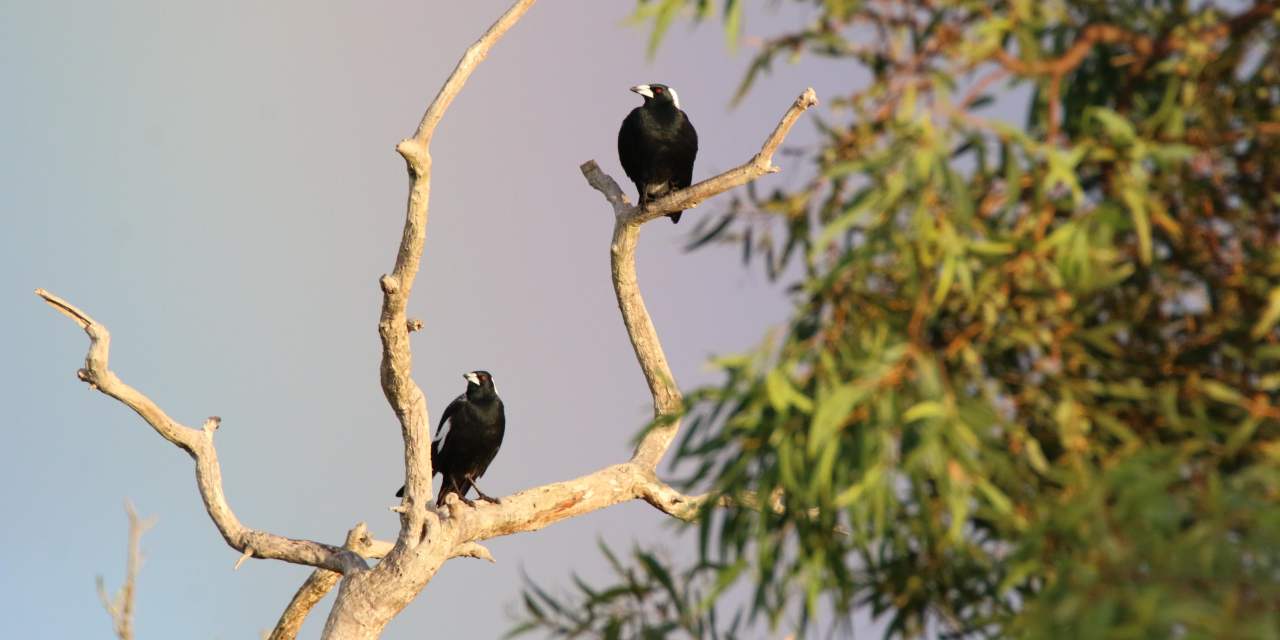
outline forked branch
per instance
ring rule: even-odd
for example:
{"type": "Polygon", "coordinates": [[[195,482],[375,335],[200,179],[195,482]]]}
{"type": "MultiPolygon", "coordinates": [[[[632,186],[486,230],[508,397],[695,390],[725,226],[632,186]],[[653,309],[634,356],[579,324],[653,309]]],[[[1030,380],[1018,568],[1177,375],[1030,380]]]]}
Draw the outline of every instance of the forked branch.
{"type": "Polygon", "coordinates": [[[363,570],[368,566],[358,555],[340,548],[312,541],[294,539],[245,527],[231,510],[223,490],[220,467],[212,437],[220,423],[220,418],[210,417],[200,430],[185,426],[172,419],[152,400],[120,379],[109,367],[110,334],[107,328],[67,301],[43,289],[37,289],[36,294],[57,310],[76,322],[89,335],[90,343],[84,367],[77,372],[78,377],[95,389],[119,401],[135,411],[160,435],[189,454],[195,461],[199,491],[208,513],[229,546],[241,552],[251,550],[252,556],[318,567],[341,573],[363,570]]]}

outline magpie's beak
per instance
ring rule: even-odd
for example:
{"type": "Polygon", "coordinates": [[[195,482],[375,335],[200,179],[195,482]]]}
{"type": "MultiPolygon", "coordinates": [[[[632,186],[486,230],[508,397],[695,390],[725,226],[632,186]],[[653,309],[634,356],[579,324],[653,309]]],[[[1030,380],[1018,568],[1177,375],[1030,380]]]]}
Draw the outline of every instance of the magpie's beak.
{"type": "Polygon", "coordinates": [[[470,373],[464,374],[464,378],[471,384],[480,385],[480,380],[478,376],[473,372],[468,372],[470,373]]]}
{"type": "Polygon", "coordinates": [[[653,98],[654,96],[651,89],[649,85],[637,85],[629,88],[629,90],[647,98],[653,98]]]}

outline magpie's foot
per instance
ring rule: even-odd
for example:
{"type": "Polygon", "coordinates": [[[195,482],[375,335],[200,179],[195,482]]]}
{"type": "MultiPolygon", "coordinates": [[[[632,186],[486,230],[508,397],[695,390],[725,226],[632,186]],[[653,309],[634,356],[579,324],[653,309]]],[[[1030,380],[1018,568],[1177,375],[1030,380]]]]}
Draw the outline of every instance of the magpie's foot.
{"type": "Polygon", "coordinates": [[[494,504],[500,504],[500,499],[496,498],[483,494],[479,494],[479,499],[494,504]]]}

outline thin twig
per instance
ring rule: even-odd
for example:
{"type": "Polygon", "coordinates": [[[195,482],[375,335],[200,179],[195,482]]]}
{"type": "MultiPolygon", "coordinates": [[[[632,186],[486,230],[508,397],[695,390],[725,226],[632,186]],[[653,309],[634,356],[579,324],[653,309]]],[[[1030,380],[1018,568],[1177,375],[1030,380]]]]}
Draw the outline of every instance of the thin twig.
{"type": "MultiPolygon", "coordinates": [[[[114,598],[108,597],[103,578],[98,575],[96,582],[98,596],[112,621],[114,632],[119,640],[132,640],[135,598],[137,577],[140,571],[142,559],[140,544],[142,535],[155,525],[155,518],[140,519],[132,503],[126,502],[125,507],[128,519],[128,550],[125,580],[123,585],[114,598]]],[[[66,309],[79,313],[74,307],[67,305],[66,309]]],[[[92,323],[88,319],[85,324],[92,323]]],[[[80,314],[83,319],[88,317],[80,314]]]]}

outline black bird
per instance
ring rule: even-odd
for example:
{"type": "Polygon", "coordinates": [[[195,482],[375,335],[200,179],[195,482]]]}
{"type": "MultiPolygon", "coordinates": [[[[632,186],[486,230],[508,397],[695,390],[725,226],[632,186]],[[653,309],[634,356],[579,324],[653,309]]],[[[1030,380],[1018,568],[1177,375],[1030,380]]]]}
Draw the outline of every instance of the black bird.
{"type": "MultiPolygon", "coordinates": [[[[498,396],[490,372],[474,371],[463,375],[468,383],[465,393],[454,399],[446,408],[439,422],[431,448],[433,471],[444,478],[436,503],[437,508],[444,504],[447,494],[456,493],[465,504],[473,505],[472,501],[465,497],[469,489],[474,488],[480,499],[494,503],[500,501],[483,493],[475,483],[485,472],[500,448],[505,430],[504,404],[498,396]]],[[[404,486],[395,495],[403,497],[404,486]]]]}
{"type": "MultiPolygon", "coordinates": [[[[644,104],[632,110],[622,123],[618,136],[618,154],[625,172],[637,187],[640,207],[644,207],[648,202],[670,192],[688,187],[691,183],[693,166],[697,152],[697,134],[687,116],[680,108],[678,96],[674,89],[662,84],[636,85],[629,90],[644,96],[644,104]]],[[[682,211],[667,214],[674,224],[679,222],[682,211]]]]}

